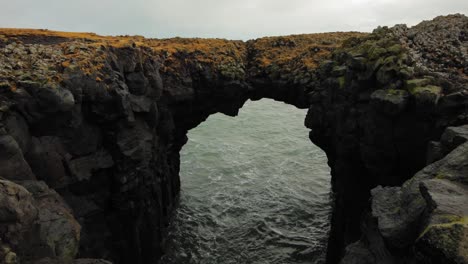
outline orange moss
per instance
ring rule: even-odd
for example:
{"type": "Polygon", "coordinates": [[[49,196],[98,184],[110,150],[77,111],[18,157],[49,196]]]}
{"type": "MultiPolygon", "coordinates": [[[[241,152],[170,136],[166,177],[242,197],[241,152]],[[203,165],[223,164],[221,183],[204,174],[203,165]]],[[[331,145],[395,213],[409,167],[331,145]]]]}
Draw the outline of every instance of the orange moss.
{"type": "Polygon", "coordinates": [[[17,88],[16,84],[13,83],[10,87],[10,91],[12,92],[16,92],[17,88]]]}
{"type": "Polygon", "coordinates": [[[13,28],[0,28],[0,30],[1,34],[9,36],[30,35],[31,35],[54,36],[72,38],[101,38],[103,37],[96,35],[98,34],[90,33],[67,32],[65,32],[48,30],[46,29],[33,29],[13,28]]]}
{"type": "Polygon", "coordinates": [[[261,69],[274,64],[281,67],[287,66],[290,71],[292,61],[310,69],[315,69],[321,61],[335,49],[341,46],[344,41],[351,37],[360,37],[368,34],[365,33],[353,32],[335,32],[333,33],[323,33],[313,34],[295,35],[276,37],[266,37],[248,42],[256,52],[254,60],[256,66],[261,69]]]}
{"type": "Polygon", "coordinates": [[[0,28],[0,34],[5,36],[9,38],[20,37],[57,37],[67,39],[71,39],[82,40],[88,42],[107,44],[119,46],[120,45],[126,44],[140,40],[145,38],[141,36],[101,36],[94,33],[76,32],[69,32],[55,31],[44,29],[30,29],[8,28],[0,28]]]}
{"type": "Polygon", "coordinates": [[[62,67],[66,68],[70,66],[70,61],[65,61],[61,63],[62,67]]]}
{"type": "Polygon", "coordinates": [[[163,72],[170,72],[177,73],[179,70],[187,65],[195,65],[199,67],[208,67],[212,70],[216,70],[223,65],[242,64],[246,61],[247,51],[245,44],[241,41],[231,41],[223,39],[208,39],[190,38],[186,39],[180,38],[174,38],[170,39],[147,39],[144,43],[151,48],[152,51],[164,59],[164,66],[162,69],[163,72]]]}
{"type": "MultiPolygon", "coordinates": [[[[293,73],[298,70],[307,71],[315,69],[333,50],[342,45],[345,40],[351,37],[359,37],[365,35],[364,33],[328,33],[286,36],[282,37],[268,37],[246,42],[221,39],[178,38],[166,39],[149,39],[139,36],[102,36],[92,33],[65,32],[45,30],[30,29],[0,28],[0,35],[11,41],[46,44],[53,45],[64,52],[63,61],[58,62],[53,66],[57,71],[74,66],[88,76],[97,76],[105,70],[109,54],[105,51],[107,46],[117,48],[128,47],[139,49],[144,57],[149,57],[162,61],[161,71],[177,76],[189,69],[209,70],[242,77],[245,67],[255,67],[261,72],[293,73]],[[247,66],[248,50],[252,51],[253,58],[247,66]]],[[[54,80],[61,78],[54,76],[54,80]]]]}

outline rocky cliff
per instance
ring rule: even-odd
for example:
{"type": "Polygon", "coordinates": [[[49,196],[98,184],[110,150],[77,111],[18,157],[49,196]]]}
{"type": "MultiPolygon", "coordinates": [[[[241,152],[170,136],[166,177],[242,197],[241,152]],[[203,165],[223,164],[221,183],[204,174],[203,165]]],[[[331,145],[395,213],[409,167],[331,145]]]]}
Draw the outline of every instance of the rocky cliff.
{"type": "Polygon", "coordinates": [[[424,22],[412,28],[401,25],[390,28],[378,28],[372,34],[354,33],[333,33],[264,38],[246,42],[215,39],[147,39],[136,36],[104,37],[87,33],[71,33],[42,30],[0,29],[0,259],[7,263],[157,263],[163,253],[164,229],[176,204],[179,188],[179,151],[187,140],[187,131],[201,123],[211,114],[220,112],[234,117],[247,99],[272,98],[309,110],[304,124],[311,129],[310,139],[327,153],[332,173],[332,184],[336,196],[327,258],[329,263],[396,263],[468,263],[466,208],[468,147],[465,142],[468,136],[468,17],[461,15],[451,15],[424,22]]]}

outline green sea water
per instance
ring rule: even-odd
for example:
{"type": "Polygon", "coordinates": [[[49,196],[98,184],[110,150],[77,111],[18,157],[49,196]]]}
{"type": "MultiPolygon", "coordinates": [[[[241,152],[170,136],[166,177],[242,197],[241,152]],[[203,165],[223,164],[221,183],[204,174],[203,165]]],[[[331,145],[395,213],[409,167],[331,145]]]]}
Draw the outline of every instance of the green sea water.
{"type": "Polygon", "coordinates": [[[331,209],[330,172],[324,152],[308,140],[309,130],[303,126],[306,111],[272,100],[264,99],[256,102],[248,101],[240,111],[239,115],[233,118],[220,114],[211,115],[208,120],[189,132],[189,140],[181,152],[181,190],[180,205],[175,214],[169,232],[163,264],[257,264],[322,263],[326,245],[331,209]]]}

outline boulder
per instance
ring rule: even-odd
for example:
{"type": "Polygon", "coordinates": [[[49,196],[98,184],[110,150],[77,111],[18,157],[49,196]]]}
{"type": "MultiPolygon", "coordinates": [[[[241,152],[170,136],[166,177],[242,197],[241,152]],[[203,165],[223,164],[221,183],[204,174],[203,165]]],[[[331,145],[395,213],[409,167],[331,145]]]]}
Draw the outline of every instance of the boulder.
{"type": "Polygon", "coordinates": [[[442,95],[442,88],[438,86],[428,85],[430,86],[426,86],[416,87],[408,90],[414,99],[417,106],[420,108],[419,111],[424,111],[428,109],[433,109],[438,103],[438,102],[442,95]]]}
{"type": "Polygon", "coordinates": [[[467,174],[468,176],[468,142],[465,142],[456,148],[442,159],[425,167],[413,177],[413,179],[406,182],[403,187],[407,188],[411,186],[411,189],[415,190],[419,188],[419,184],[421,181],[436,178],[441,179],[445,179],[450,181],[457,182],[468,183],[467,174]]]}
{"type": "MultiPolygon", "coordinates": [[[[468,216],[468,207],[465,205],[468,204],[468,187],[467,185],[437,178],[421,182],[420,186],[421,192],[427,204],[427,211],[430,215],[429,224],[437,224],[447,222],[451,222],[454,218],[461,219],[468,216]]],[[[466,177],[468,181],[468,175],[466,177]]]]}
{"type": "Polygon", "coordinates": [[[420,185],[422,181],[433,179],[444,179],[449,181],[467,183],[468,167],[468,142],[457,148],[442,159],[426,167],[419,172],[411,179],[404,183],[402,187],[377,187],[372,190],[372,215],[378,219],[378,226],[380,231],[386,242],[393,247],[401,248],[413,243],[418,234],[418,226],[423,213],[426,208],[427,201],[422,195],[420,191],[420,185]]]}
{"type": "Polygon", "coordinates": [[[378,219],[378,228],[381,234],[392,247],[400,248],[404,248],[411,244],[413,240],[412,238],[416,235],[414,229],[418,223],[419,217],[424,208],[424,203],[421,203],[417,208],[417,210],[409,210],[400,187],[384,187],[378,186],[371,191],[372,199],[372,216],[378,219]]]}
{"type": "Polygon", "coordinates": [[[372,264],[376,263],[373,254],[365,243],[361,241],[357,241],[357,242],[351,244],[346,247],[345,251],[345,255],[343,259],[341,260],[340,264],[372,264]]]}
{"type": "Polygon", "coordinates": [[[428,146],[426,158],[426,163],[427,165],[432,163],[443,158],[444,155],[441,143],[436,141],[430,141],[428,144],[428,146]]]}
{"type": "Polygon", "coordinates": [[[428,143],[427,156],[427,165],[441,159],[450,152],[460,145],[468,141],[468,125],[462,125],[464,126],[452,127],[447,127],[441,137],[441,141],[432,141],[428,143]]]}
{"type": "Polygon", "coordinates": [[[92,175],[92,172],[99,169],[111,168],[114,164],[112,157],[106,150],[101,150],[93,154],[83,157],[77,158],[69,161],[69,166],[70,170],[74,176],[79,180],[77,181],[89,180],[92,175]]]}
{"type": "Polygon", "coordinates": [[[27,181],[20,183],[35,197],[35,205],[38,210],[38,217],[35,224],[34,229],[29,241],[25,242],[21,250],[24,256],[34,259],[45,257],[55,258],[63,263],[71,263],[77,254],[79,246],[80,234],[81,227],[74,217],[71,211],[58,193],[48,187],[44,182],[38,181],[27,181]]]}
{"type": "Polygon", "coordinates": [[[426,225],[416,242],[415,248],[425,259],[429,259],[434,263],[452,263],[457,264],[468,263],[468,206],[468,185],[456,183],[447,180],[439,179],[433,179],[420,183],[421,191],[428,205],[425,220],[426,225]]]}
{"type": "Polygon", "coordinates": [[[22,150],[16,141],[13,137],[7,134],[2,135],[0,130],[0,149],[3,151],[0,151],[0,177],[10,180],[31,180],[36,178],[31,169],[28,163],[24,159],[22,150]]]}
{"type": "Polygon", "coordinates": [[[31,142],[31,137],[27,123],[21,115],[13,111],[5,120],[5,127],[7,131],[15,140],[18,144],[23,153],[26,154],[29,150],[31,142]]]}
{"type": "Polygon", "coordinates": [[[440,98],[439,105],[440,109],[454,109],[466,107],[467,104],[468,106],[468,91],[458,91],[446,95],[440,98]]]}
{"type": "Polygon", "coordinates": [[[13,252],[11,248],[16,249],[23,244],[27,233],[32,229],[33,224],[36,220],[38,216],[38,211],[33,197],[31,193],[23,187],[10,181],[0,179],[0,243],[7,243],[3,249],[5,259],[9,255],[12,255],[7,252],[13,252]]]}
{"type": "Polygon", "coordinates": [[[66,151],[61,139],[57,137],[49,136],[42,136],[44,137],[37,138],[33,137],[30,151],[26,157],[33,171],[36,172],[38,178],[45,181],[49,185],[54,188],[64,186],[67,182],[68,175],[64,166],[67,160],[70,159],[70,155],[66,151]]]}
{"type": "Polygon", "coordinates": [[[463,126],[455,127],[450,127],[446,128],[441,138],[441,145],[442,143],[444,153],[448,153],[454,149],[458,146],[468,141],[468,124],[463,126]]]}
{"type": "Polygon", "coordinates": [[[55,112],[62,111],[62,112],[71,110],[75,104],[75,100],[73,95],[70,91],[59,86],[55,87],[45,87],[39,88],[34,91],[36,95],[40,109],[45,112],[55,112]]]}

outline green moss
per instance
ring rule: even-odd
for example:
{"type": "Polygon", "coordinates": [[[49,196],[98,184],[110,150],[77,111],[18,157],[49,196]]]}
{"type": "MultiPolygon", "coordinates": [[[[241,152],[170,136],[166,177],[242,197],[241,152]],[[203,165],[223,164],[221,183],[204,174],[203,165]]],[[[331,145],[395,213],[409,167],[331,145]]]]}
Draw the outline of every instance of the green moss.
{"type": "Polygon", "coordinates": [[[337,78],[340,90],[341,88],[342,90],[345,86],[346,82],[345,76],[340,76],[342,77],[337,78]]]}
{"type": "Polygon", "coordinates": [[[464,221],[463,217],[456,215],[439,215],[439,220],[443,223],[450,223],[448,224],[455,223],[459,223],[467,220],[465,219],[464,221]]]}
{"type": "Polygon", "coordinates": [[[400,211],[403,209],[399,206],[396,206],[390,210],[390,214],[400,214],[400,211]]]}
{"type": "Polygon", "coordinates": [[[420,87],[425,86],[430,84],[431,80],[429,79],[423,78],[425,79],[417,79],[407,80],[405,84],[406,88],[409,89],[413,89],[417,87],[420,87]]]}
{"type": "Polygon", "coordinates": [[[17,264],[18,262],[17,256],[16,253],[11,250],[11,248],[5,245],[2,245],[0,249],[0,257],[3,259],[0,259],[0,262],[6,264],[17,264]]]}
{"type": "Polygon", "coordinates": [[[347,66],[343,65],[339,65],[341,66],[337,66],[333,67],[332,72],[333,76],[341,76],[345,74],[347,70],[347,66]]]}
{"type": "Polygon", "coordinates": [[[395,44],[393,45],[388,48],[387,47],[388,52],[392,53],[393,54],[398,54],[402,52],[402,46],[399,44],[395,44]]]}
{"type": "Polygon", "coordinates": [[[17,255],[13,252],[8,252],[5,257],[4,262],[5,260],[5,264],[16,264],[17,262],[17,255]]]}
{"type": "Polygon", "coordinates": [[[466,253],[465,250],[467,241],[464,235],[466,233],[468,225],[468,217],[465,217],[459,218],[453,218],[458,220],[452,222],[439,224],[433,224],[428,226],[417,240],[417,243],[422,243],[424,247],[431,251],[434,251],[434,255],[443,256],[444,263],[452,262],[449,260],[463,259],[466,253]]]}
{"type": "MultiPolygon", "coordinates": [[[[414,75],[414,68],[412,67],[403,66],[400,70],[399,72],[399,76],[400,76],[404,79],[405,79],[409,78],[414,75]]],[[[403,64],[404,62],[402,61],[401,63],[403,64]]]]}
{"type": "Polygon", "coordinates": [[[376,45],[373,45],[368,51],[368,58],[371,60],[375,60],[383,56],[387,51],[387,50],[383,48],[376,45]]]}
{"type": "Polygon", "coordinates": [[[373,66],[372,67],[373,69],[377,69],[383,65],[385,64],[385,58],[383,57],[381,57],[379,58],[373,62],[373,66]]]}
{"type": "Polygon", "coordinates": [[[388,56],[390,57],[386,57],[383,62],[388,65],[389,64],[396,64],[397,60],[398,62],[398,57],[396,56],[388,56]]]}
{"type": "Polygon", "coordinates": [[[425,93],[429,93],[433,94],[438,95],[441,93],[442,89],[441,87],[432,85],[430,86],[420,86],[408,89],[408,91],[412,94],[425,93]]]}
{"type": "Polygon", "coordinates": [[[447,220],[453,220],[444,223],[436,224],[429,224],[425,229],[420,235],[418,239],[420,239],[426,235],[434,229],[439,229],[437,230],[444,229],[448,229],[453,228],[457,226],[468,226],[468,216],[460,217],[461,216],[451,215],[447,215],[447,220]]]}
{"type": "Polygon", "coordinates": [[[445,179],[446,177],[444,174],[439,172],[435,177],[435,179],[445,179]]]}
{"type": "Polygon", "coordinates": [[[218,66],[218,69],[221,75],[226,78],[232,80],[237,80],[244,79],[245,73],[244,68],[243,70],[242,65],[234,63],[230,63],[226,64],[222,64],[218,66]]]}
{"type": "Polygon", "coordinates": [[[388,89],[387,92],[388,95],[405,95],[406,93],[406,91],[398,89],[388,89]]]}

